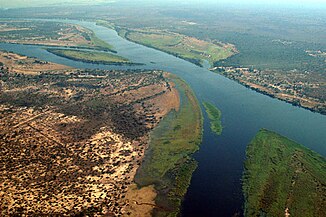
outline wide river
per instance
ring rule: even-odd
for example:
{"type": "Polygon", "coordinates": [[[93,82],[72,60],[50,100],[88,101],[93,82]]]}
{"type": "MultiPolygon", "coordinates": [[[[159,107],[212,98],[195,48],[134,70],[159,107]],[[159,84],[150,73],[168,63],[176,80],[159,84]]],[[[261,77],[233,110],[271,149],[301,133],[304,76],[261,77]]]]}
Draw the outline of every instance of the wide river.
{"type": "Polygon", "coordinates": [[[204,135],[201,149],[194,156],[199,163],[198,169],[194,172],[193,177],[182,208],[182,216],[231,216],[238,212],[242,213],[243,199],[241,187],[241,178],[243,170],[243,162],[245,158],[245,150],[247,145],[261,127],[275,131],[296,141],[326,156],[326,116],[303,109],[258,93],[242,86],[233,81],[183,60],[159,51],[130,42],[118,36],[115,31],[95,25],[95,23],[74,21],[63,21],[66,22],[77,23],[93,30],[99,38],[113,45],[120,55],[130,59],[130,61],[147,64],[143,66],[112,66],[81,63],[56,56],[45,51],[41,46],[19,45],[0,43],[0,48],[45,60],[80,68],[125,69],[133,68],[154,69],[164,70],[178,75],[191,86],[200,102],[207,101],[216,105],[222,112],[223,133],[220,137],[210,132],[208,117],[204,112],[204,135]]]}

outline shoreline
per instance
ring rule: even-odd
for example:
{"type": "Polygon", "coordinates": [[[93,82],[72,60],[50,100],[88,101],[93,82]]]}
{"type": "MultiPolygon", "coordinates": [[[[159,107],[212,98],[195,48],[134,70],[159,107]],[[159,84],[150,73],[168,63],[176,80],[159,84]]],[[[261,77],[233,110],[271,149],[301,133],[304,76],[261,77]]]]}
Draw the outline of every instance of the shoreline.
{"type": "Polygon", "coordinates": [[[138,169],[134,180],[141,189],[147,186],[154,185],[157,194],[155,198],[155,203],[157,207],[153,207],[153,215],[167,215],[176,216],[180,214],[182,202],[189,186],[193,172],[197,167],[197,162],[191,157],[199,148],[202,141],[203,131],[203,118],[201,109],[198,100],[188,85],[183,80],[172,74],[169,74],[169,77],[176,86],[180,95],[181,103],[179,111],[172,111],[164,117],[160,123],[151,131],[149,139],[148,147],[145,153],[143,162],[138,169]],[[196,111],[194,117],[195,128],[192,123],[188,128],[184,125],[179,125],[180,119],[185,115],[190,103],[196,111]],[[181,137],[186,135],[180,134],[179,130],[189,130],[189,128],[195,129],[193,138],[183,140],[181,137]],[[177,145],[169,138],[179,141],[177,145]],[[174,150],[174,146],[179,146],[174,150]],[[193,141],[189,140],[196,139],[193,141]]]}
{"type": "MultiPolygon", "coordinates": [[[[129,66],[138,65],[145,65],[141,63],[123,62],[117,62],[111,61],[113,62],[108,61],[96,60],[88,60],[86,59],[69,56],[62,53],[56,51],[60,50],[64,51],[66,49],[59,49],[57,50],[49,48],[48,49],[44,49],[48,52],[57,56],[61,57],[75,61],[81,62],[94,64],[111,65],[116,65],[121,66],[125,65],[129,66]]],[[[77,50],[75,51],[79,51],[81,50],[77,50]]]]}
{"type": "MultiPolygon", "coordinates": [[[[245,87],[255,91],[266,96],[268,96],[272,98],[277,99],[281,101],[285,102],[292,105],[293,106],[305,109],[310,111],[314,113],[317,113],[322,115],[326,115],[326,111],[319,111],[313,108],[302,105],[300,103],[292,102],[284,98],[283,98],[276,96],[272,93],[270,93],[264,90],[260,89],[257,87],[251,86],[251,85],[244,82],[238,81],[240,80],[233,79],[222,73],[215,72],[215,73],[219,74],[228,79],[236,82],[239,84],[240,84],[245,87]]],[[[261,85],[256,85],[259,86],[261,85]]],[[[215,71],[211,71],[213,72],[215,71]]]]}
{"type": "MultiPolygon", "coordinates": [[[[162,49],[156,47],[143,43],[135,41],[131,39],[127,36],[131,31],[132,30],[125,29],[121,29],[118,27],[114,28],[114,29],[118,34],[121,37],[129,41],[146,47],[160,51],[168,54],[181,59],[189,62],[195,65],[203,68],[204,67],[202,63],[201,64],[201,59],[196,59],[186,58],[176,53],[172,52],[162,49]],[[120,30],[124,30],[127,31],[123,34],[122,35],[120,30]]],[[[205,58],[204,60],[206,60],[205,58]]]]}
{"type": "Polygon", "coordinates": [[[111,49],[98,47],[94,47],[78,46],[59,45],[51,45],[40,43],[24,43],[14,42],[0,41],[0,43],[11,44],[26,45],[37,46],[41,46],[53,48],[63,48],[80,49],[85,49],[95,51],[103,51],[108,52],[117,53],[117,51],[111,49]]]}
{"type": "MultiPolygon", "coordinates": [[[[210,69],[209,70],[209,71],[214,72],[218,74],[220,74],[229,79],[237,82],[238,83],[259,93],[285,102],[297,107],[305,109],[310,111],[314,113],[318,113],[324,115],[326,115],[326,109],[325,111],[312,108],[307,106],[301,105],[301,103],[300,102],[296,102],[290,101],[284,98],[276,96],[272,93],[270,93],[261,89],[251,86],[250,85],[245,83],[238,80],[233,79],[222,73],[215,72],[214,70],[210,69]]],[[[128,38],[127,34],[133,30],[124,29],[124,28],[115,27],[114,29],[118,34],[121,37],[127,40],[137,44],[143,45],[143,46],[157,50],[171,55],[189,62],[194,64],[200,67],[204,68],[205,67],[201,64],[199,59],[190,59],[184,58],[181,56],[175,53],[146,44],[132,40],[132,39],[128,38]],[[121,34],[120,30],[125,30],[124,34],[121,34]]],[[[100,25],[101,26],[105,27],[106,26],[100,25]]]]}

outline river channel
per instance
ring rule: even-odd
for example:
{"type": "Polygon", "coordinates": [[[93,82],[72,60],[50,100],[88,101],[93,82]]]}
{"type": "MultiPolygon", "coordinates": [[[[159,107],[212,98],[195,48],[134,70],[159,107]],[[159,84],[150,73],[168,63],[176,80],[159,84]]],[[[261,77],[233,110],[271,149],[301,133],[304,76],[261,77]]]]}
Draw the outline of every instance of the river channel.
{"type": "Polygon", "coordinates": [[[243,200],[241,185],[241,179],[246,146],[254,136],[260,128],[267,128],[290,138],[316,151],[326,157],[326,116],[293,106],[285,102],[258,93],[222,76],[173,56],[126,40],[118,36],[115,31],[104,27],[98,26],[91,22],[71,21],[63,21],[79,24],[93,30],[99,38],[113,45],[118,54],[129,59],[134,62],[146,64],[141,66],[113,66],[82,63],[56,56],[48,52],[41,46],[10,44],[0,43],[0,48],[49,61],[67,65],[78,68],[125,69],[160,69],[176,74],[187,82],[192,88],[200,102],[207,101],[217,106],[222,112],[223,133],[219,137],[211,132],[207,115],[203,112],[205,120],[203,141],[200,149],[194,156],[199,165],[192,178],[191,184],[185,197],[182,209],[182,216],[231,216],[238,212],[242,214],[243,200]]]}

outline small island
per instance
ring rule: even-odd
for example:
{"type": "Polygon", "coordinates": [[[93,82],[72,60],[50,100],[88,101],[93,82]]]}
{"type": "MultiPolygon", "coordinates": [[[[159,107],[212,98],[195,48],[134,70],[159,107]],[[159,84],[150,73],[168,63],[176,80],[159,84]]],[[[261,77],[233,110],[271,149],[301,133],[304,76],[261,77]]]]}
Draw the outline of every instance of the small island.
{"type": "Polygon", "coordinates": [[[62,57],[76,61],[80,61],[82,62],[95,64],[114,65],[143,65],[139,63],[134,63],[123,57],[105,52],[91,51],[82,50],[70,49],[62,49],[46,48],[47,51],[56,55],[62,57]]]}
{"type": "Polygon", "coordinates": [[[244,216],[294,216],[299,217],[326,216],[326,208],[325,204],[326,194],[326,163],[325,158],[303,146],[276,133],[263,129],[259,132],[250,143],[247,149],[247,159],[245,162],[245,171],[243,175],[243,188],[245,200],[245,207],[244,216]]]}
{"type": "Polygon", "coordinates": [[[207,102],[203,102],[203,105],[205,109],[208,115],[209,120],[210,118],[211,130],[218,135],[221,135],[223,129],[221,121],[221,112],[217,107],[212,104],[207,102]]]}

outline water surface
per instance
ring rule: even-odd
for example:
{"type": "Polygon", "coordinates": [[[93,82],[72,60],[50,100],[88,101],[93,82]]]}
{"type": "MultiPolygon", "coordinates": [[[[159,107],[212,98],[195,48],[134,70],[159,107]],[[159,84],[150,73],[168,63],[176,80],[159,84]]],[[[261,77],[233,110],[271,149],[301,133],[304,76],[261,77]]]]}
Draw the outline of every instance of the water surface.
{"type": "Polygon", "coordinates": [[[231,216],[238,212],[242,212],[243,200],[240,181],[242,173],[246,146],[261,127],[275,131],[296,141],[326,156],[326,116],[303,109],[258,93],[224,77],[168,54],[130,42],[122,38],[113,30],[98,26],[90,22],[66,21],[80,24],[94,31],[99,38],[113,45],[118,52],[117,54],[127,58],[134,62],[147,64],[143,66],[113,66],[82,63],[56,56],[46,51],[40,46],[5,44],[0,42],[0,48],[49,61],[63,64],[78,68],[123,69],[161,69],[176,74],[186,81],[194,91],[200,102],[207,101],[217,106],[222,112],[223,131],[221,136],[217,136],[210,131],[209,122],[205,113],[203,142],[200,150],[194,156],[199,163],[198,169],[194,172],[192,180],[183,205],[182,212],[183,216],[231,216]]]}

